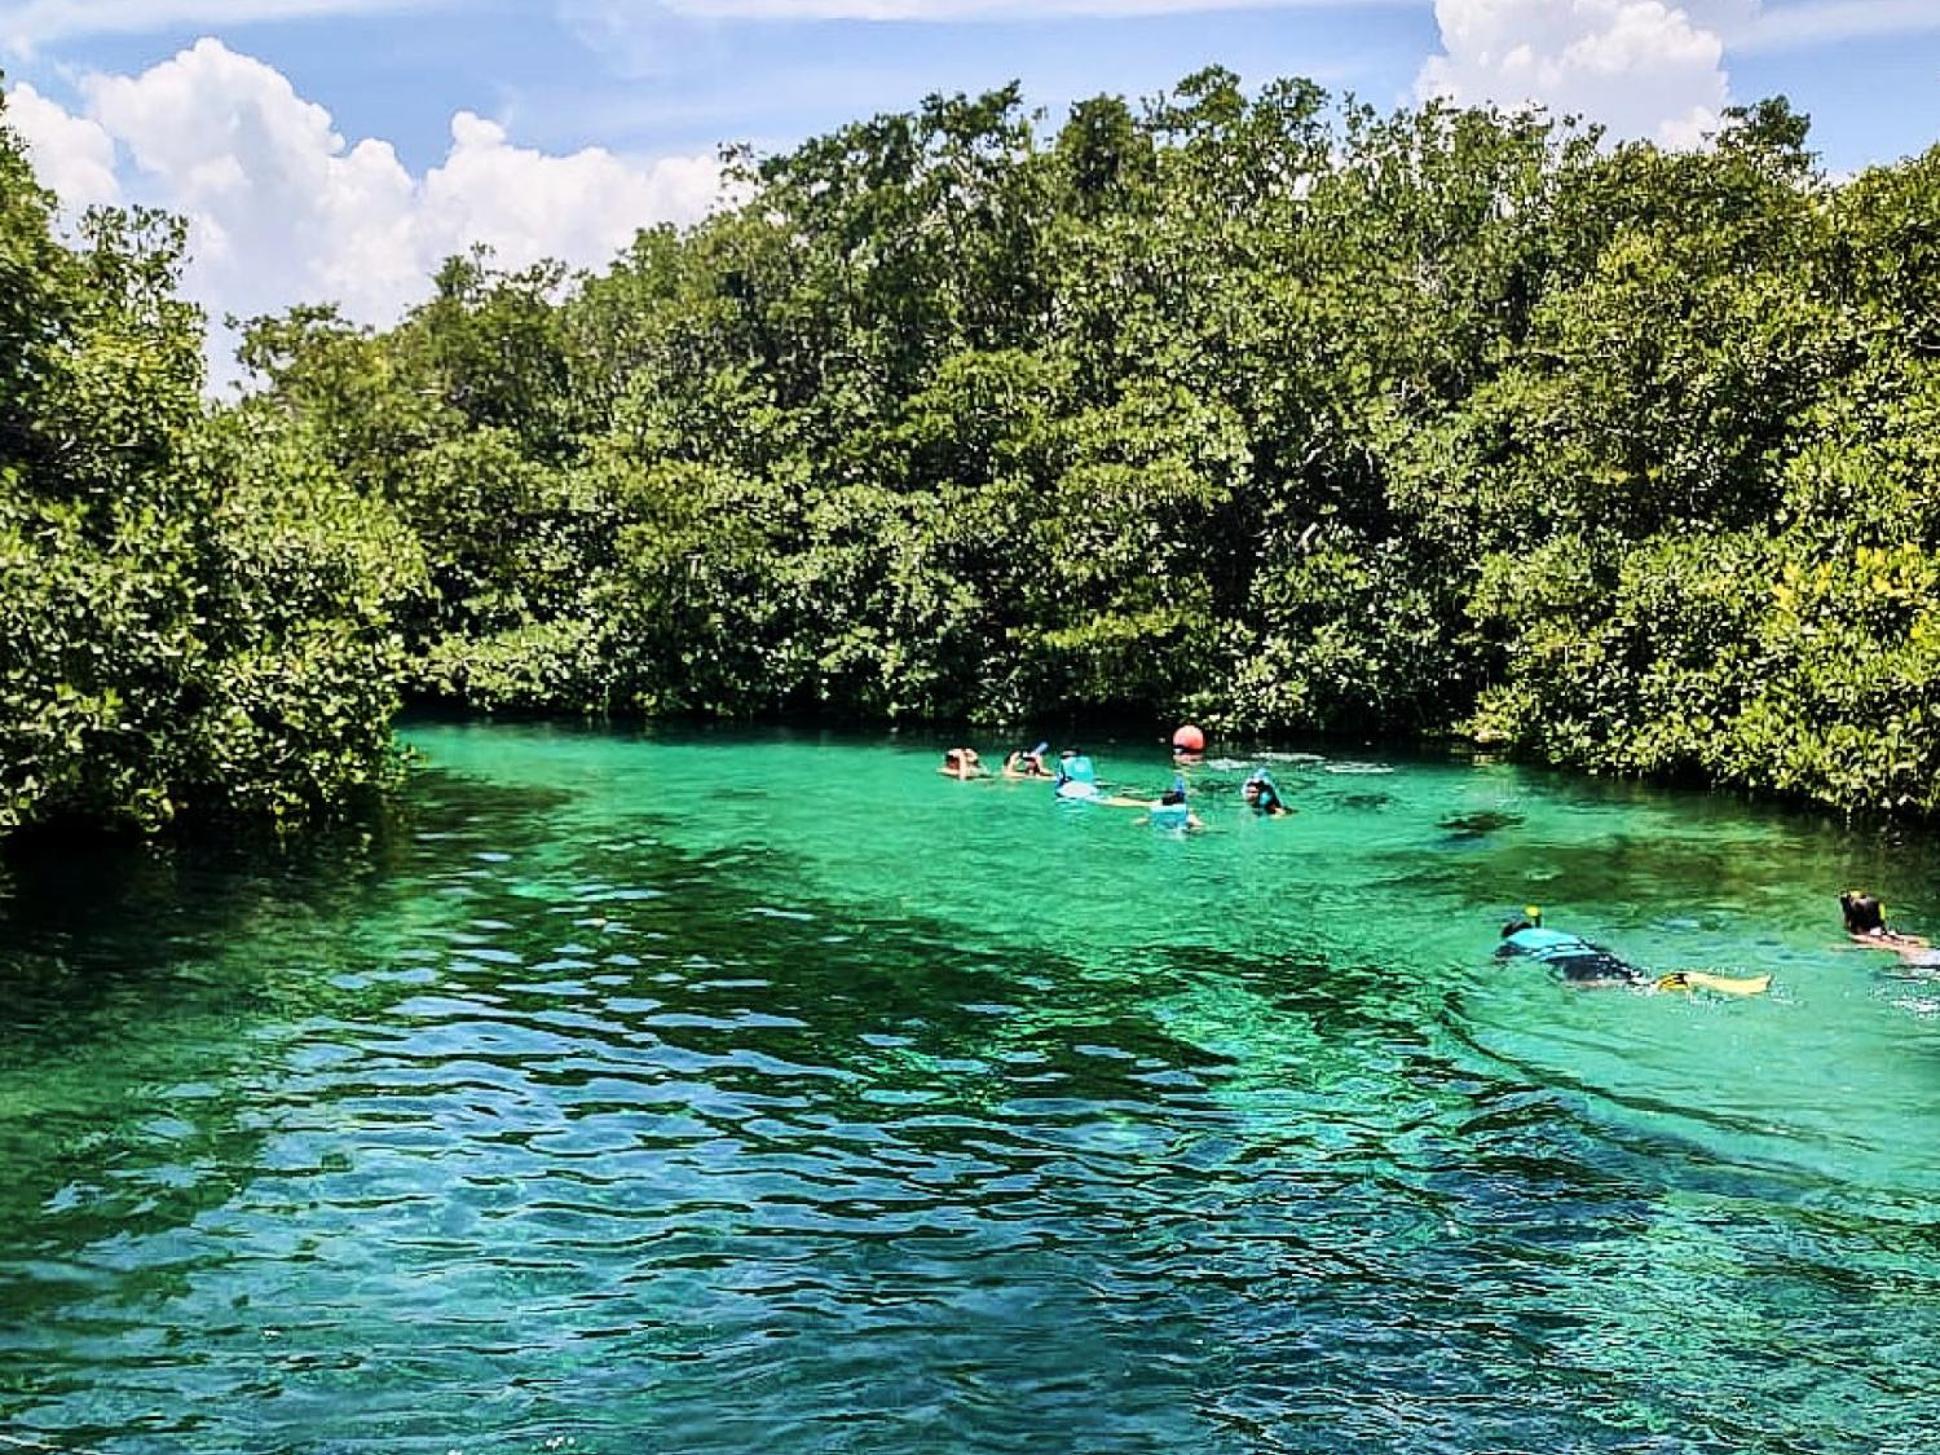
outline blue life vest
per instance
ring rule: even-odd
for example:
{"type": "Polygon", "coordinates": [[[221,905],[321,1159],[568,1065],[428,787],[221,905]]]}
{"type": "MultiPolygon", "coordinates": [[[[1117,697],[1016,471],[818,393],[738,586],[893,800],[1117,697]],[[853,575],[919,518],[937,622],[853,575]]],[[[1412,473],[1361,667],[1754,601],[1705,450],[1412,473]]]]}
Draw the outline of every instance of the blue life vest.
{"type": "Polygon", "coordinates": [[[1540,927],[1521,929],[1502,941],[1506,953],[1528,956],[1539,959],[1549,958],[1559,952],[1580,951],[1594,948],[1576,935],[1540,927]]]}
{"type": "Polygon", "coordinates": [[[1060,799],[1088,800],[1102,797],[1102,792],[1096,782],[1095,768],[1089,756],[1077,755],[1067,759],[1061,759],[1056,772],[1056,794],[1060,799]]]}

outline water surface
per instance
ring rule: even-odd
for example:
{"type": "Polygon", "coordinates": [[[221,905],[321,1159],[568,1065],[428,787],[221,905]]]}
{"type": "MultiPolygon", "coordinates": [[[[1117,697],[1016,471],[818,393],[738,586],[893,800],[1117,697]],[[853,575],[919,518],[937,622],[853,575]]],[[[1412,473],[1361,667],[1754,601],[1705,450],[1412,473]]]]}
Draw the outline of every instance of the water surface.
{"type": "MultiPolygon", "coordinates": [[[[1932,843],[1711,797],[1623,789],[1484,765],[1284,758],[1273,764],[1299,815],[1265,823],[1243,813],[1238,758],[1194,770],[1204,834],[1156,833],[1134,813],[1057,806],[1040,784],[957,784],[933,773],[938,743],[774,735],[657,736],[481,725],[414,730],[425,764],[393,817],[288,850],[34,852],[0,877],[0,1430],[65,1451],[206,1451],[1693,1451],[1910,1452],[1931,1448],[1940,1402],[1940,986],[1836,945],[1836,890],[1864,881],[1914,924],[1935,886],[1932,843]],[[1644,965],[1775,974],[1775,993],[1756,1002],[1574,991],[1490,958],[1498,922],[1528,901],[1644,965]]],[[[1092,744],[1107,778],[1147,793],[1171,777],[1153,745],[1092,744]]]]}

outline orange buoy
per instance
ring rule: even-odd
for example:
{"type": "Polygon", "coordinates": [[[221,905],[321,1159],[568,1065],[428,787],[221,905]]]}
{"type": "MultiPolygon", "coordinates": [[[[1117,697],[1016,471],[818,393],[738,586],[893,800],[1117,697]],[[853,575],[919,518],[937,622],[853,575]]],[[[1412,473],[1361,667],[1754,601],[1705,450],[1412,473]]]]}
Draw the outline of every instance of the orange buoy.
{"type": "Polygon", "coordinates": [[[1174,751],[1180,753],[1202,753],[1206,746],[1206,737],[1202,730],[1195,725],[1187,724],[1178,728],[1173,735],[1172,744],[1174,751]]]}

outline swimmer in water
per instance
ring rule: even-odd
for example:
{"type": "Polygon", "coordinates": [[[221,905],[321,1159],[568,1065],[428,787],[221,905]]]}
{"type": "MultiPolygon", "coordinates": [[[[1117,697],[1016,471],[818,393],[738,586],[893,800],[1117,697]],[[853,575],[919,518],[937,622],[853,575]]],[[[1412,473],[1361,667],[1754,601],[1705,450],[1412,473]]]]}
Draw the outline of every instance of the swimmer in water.
{"type": "Polygon", "coordinates": [[[1148,822],[1156,827],[1186,830],[1200,830],[1205,826],[1188,804],[1186,785],[1182,776],[1175,775],[1173,784],[1155,801],[1119,796],[1114,796],[1104,801],[1110,806],[1143,809],[1148,813],[1148,822]]]}
{"type": "Polygon", "coordinates": [[[1769,989],[1771,977],[1726,977],[1699,971],[1680,971],[1656,976],[1575,935],[1542,927],[1542,910],[1531,905],[1520,918],[1503,925],[1497,958],[1527,957],[1555,973],[1567,983],[1583,988],[1624,988],[1648,991],[1688,991],[1702,989],[1730,995],[1754,995],[1769,989]]]}
{"type": "Polygon", "coordinates": [[[1096,781],[1095,767],[1089,757],[1073,749],[1066,749],[1061,752],[1053,775],[1055,796],[1060,799],[1078,801],[1104,801],[1107,797],[1096,781]]]}
{"type": "Polygon", "coordinates": [[[976,750],[966,747],[957,747],[946,751],[941,765],[937,770],[940,774],[964,781],[987,775],[976,750]]]}
{"type": "Polygon", "coordinates": [[[1287,806],[1269,772],[1262,768],[1254,772],[1242,785],[1242,796],[1247,805],[1262,817],[1274,817],[1291,815],[1295,811],[1287,806]]]}
{"type": "Polygon", "coordinates": [[[1003,767],[1003,776],[1012,779],[1036,779],[1049,778],[1054,776],[1044,760],[1044,756],[1048,750],[1048,743],[1041,742],[1034,749],[1014,751],[1007,757],[1003,767]]]}
{"type": "Polygon", "coordinates": [[[1865,948],[1889,951],[1898,955],[1904,964],[1929,968],[1940,966],[1940,952],[1934,951],[1929,940],[1923,937],[1894,931],[1886,922],[1883,904],[1872,894],[1859,890],[1848,890],[1840,895],[1839,901],[1846,932],[1852,944],[1865,948]]]}
{"type": "Polygon", "coordinates": [[[1174,786],[1162,794],[1158,802],[1149,806],[1149,820],[1154,826],[1196,831],[1204,828],[1203,823],[1187,803],[1187,794],[1182,780],[1176,779],[1174,786]]]}

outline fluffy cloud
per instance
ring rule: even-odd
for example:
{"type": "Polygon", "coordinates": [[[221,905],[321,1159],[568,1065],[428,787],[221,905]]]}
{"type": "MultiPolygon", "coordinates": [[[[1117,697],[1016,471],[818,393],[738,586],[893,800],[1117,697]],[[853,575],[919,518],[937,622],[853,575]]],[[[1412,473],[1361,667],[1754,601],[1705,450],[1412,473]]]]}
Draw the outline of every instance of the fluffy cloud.
{"type": "Polygon", "coordinates": [[[23,142],[43,184],[53,189],[68,207],[76,209],[115,202],[119,196],[113,140],[101,126],[87,119],[74,117],[56,103],[39,95],[32,87],[23,83],[7,92],[4,120],[23,142]]]}
{"type": "Polygon", "coordinates": [[[1541,104],[1553,112],[1581,114],[1623,137],[1648,137],[1676,147],[1696,145],[1715,124],[1729,97],[1722,34],[1682,6],[1662,0],[1435,0],[1445,52],[1426,63],[1416,85],[1421,96],[1443,96],[1462,103],[1541,104]]]}
{"type": "Polygon", "coordinates": [[[643,225],[696,220],[718,199],[720,175],[712,157],[672,158],[641,166],[597,147],[560,157],[514,146],[499,125],[464,111],[452,119],[450,147],[440,165],[414,177],[384,140],[344,141],[324,108],[299,96],[276,69],[208,38],[138,76],[93,76],[82,82],[83,115],[75,116],[23,85],[10,92],[8,117],[28,141],[44,178],[71,205],[116,199],[154,201],[189,218],[194,257],[185,286],[215,317],[275,311],[297,301],[336,301],[354,319],[385,324],[426,291],[428,276],[444,257],[482,241],[509,267],[553,256],[581,266],[604,262],[643,225]]]}

